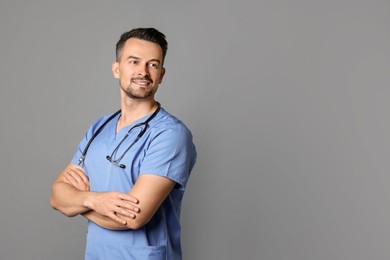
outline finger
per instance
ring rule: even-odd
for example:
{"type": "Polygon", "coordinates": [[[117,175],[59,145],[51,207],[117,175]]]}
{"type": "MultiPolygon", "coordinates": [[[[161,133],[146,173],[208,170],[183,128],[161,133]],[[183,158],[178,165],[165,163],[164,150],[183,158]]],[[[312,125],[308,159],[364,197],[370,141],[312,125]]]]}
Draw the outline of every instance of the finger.
{"type": "Polygon", "coordinates": [[[138,199],[134,197],[124,193],[119,193],[119,196],[118,197],[123,200],[125,200],[132,203],[137,204],[138,204],[139,200],[138,202],[138,199]]]}
{"type": "Polygon", "coordinates": [[[68,174],[64,175],[64,177],[69,183],[70,184],[74,186],[76,186],[78,183],[76,179],[70,174],[66,173],[68,174]]]}
{"type": "Polygon", "coordinates": [[[113,212],[107,216],[109,217],[115,221],[123,225],[126,225],[127,223],[126,221],[118,217],[115,213],[116,212],[113,212]]]}
{"type": "Polygon", "coordinates": [[[72,171],[78,174],[80,177],[81,178],[86,182],[88,182],[88,178],[83,168],[77,165],[72,165],[66,169],[68,170],[66,171],[72,171]]]}
{"type": "Polygon", "coordinates": [[[68,170],[67,173],[73,177],[77,183],[79,183],[84,182],[82,178],[80,177],[79,173],[78,173],[72,169],[68,170]]]}
{"type": "Polygon", "coordinates": [[[78,170],[84,173],[85,173],[84,167],[83,169],[81,166],[77,165],[72,165],[72,168],[76,170],[78,170]]]}
{"type": "Polygon", "coordinates": [[[140,208],[136,206],[133,204],[127,202],[123,200],[122,200],[118,203],[117,203],[119,207],[123,208],[127,210],[129,210],[133,212],[138,213],[140,212],[140,208]]]}
{"type": "Polygon", "coordinates": [[[82,183],[79,183],[75,178],[74,180],[73,176],[69,175],[69,178],[68,178],[70,182],[71,185],[75,188],[79,190],[83,190],[86,188],[83,188],[87,186],[86,185],[82,183]]]}
{"type": "Polygon", "coordinates": [[[89,184],[89,180],[86,174],[82,168],[80,167],[78,167],[74,169],[74,172],[78,174],[78,175],[82,180],[85,183],[89,184]]]}
{"type": "Polygon", "coordinates": [[[65,174],[63,177],[62,175],[62,181],[68,184],[72,185],[72,184],[69,180],[65,174]]]}
{"type": "Polygon", "coordinates": [[[80,180],[79,178],[79,181],[74,178],[74,175],[67,173],[64,177],[65,184],[66,183],[71,185],[75,188],[82,191],[89,191],[90,189],[89,185],[83,182],[84,181],[79,182],[80,180]]]}
{"type": "Polygon", "coordinates": [[[85,177],[83,179],[84,173],[77,169],[76,168],[76,172],[74,169],[69,169],[67,173],[68,175],[73,177],[75,181],[75,182],[72,183],[74,184],[76,183],[78,185],[73,185],[77,188],[81,190],[89,190],[90,186],[87,178],[85,177]]]}
{"type": "Polygon", "coordinates": [[[119,207],[115,210],[116,214],[119,214],[129,218],[134,219],[136,217],[134,213],[128,211],[122,208],[119,208],[119,207]]]}

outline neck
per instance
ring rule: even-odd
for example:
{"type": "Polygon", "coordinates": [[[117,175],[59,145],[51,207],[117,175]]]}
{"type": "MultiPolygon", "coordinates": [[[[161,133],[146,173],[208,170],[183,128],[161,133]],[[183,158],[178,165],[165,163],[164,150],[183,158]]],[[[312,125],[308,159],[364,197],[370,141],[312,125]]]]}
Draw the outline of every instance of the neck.
{"type": "Polygon", "coordinates": [[[157,102],[153,99],[149,100],[126,100],[125,102],[121,101],[121,115],[119,119],[117,127],[117,131],[118,131],[123,127],[129,125],[135,121],[155,111],[158,107],[157,102]]]}

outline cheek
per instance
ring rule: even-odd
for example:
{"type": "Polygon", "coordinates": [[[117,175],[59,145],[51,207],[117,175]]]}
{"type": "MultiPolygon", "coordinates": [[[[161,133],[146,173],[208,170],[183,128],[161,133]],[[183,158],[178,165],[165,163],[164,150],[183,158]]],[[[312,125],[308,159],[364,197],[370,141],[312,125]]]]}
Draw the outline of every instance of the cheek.
{"type": "Polygon", "coordinates": [[[152,76],[155,82],[161,83],[163,76],[161,73],[162,72],[157,72],[153,75],[152,76]]]}
{"type": "Polygon", "coordinates": [[[120,80],[123,81],[128,81],[132,78],[132,74],[128,71],[122,71],[120,74],[120,80]]]}

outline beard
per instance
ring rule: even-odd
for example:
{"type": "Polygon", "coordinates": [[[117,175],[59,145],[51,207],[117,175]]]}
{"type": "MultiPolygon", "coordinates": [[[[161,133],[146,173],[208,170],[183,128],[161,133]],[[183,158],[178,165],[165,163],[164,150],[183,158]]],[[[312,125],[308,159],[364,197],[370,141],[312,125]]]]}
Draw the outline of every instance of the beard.
{"type": "Polygon", "coordinates": [[[146,77],[142,78],[132,78],[129,85],[124,87],[122,85],[121,88],[126,94],[129,98],[136,99],[147,99],[153,96],[157,90],[157,88],[153,86],[153,82],[150,78],[146,77]],[[146,80],[150,83],[149,84],[145,86],[140,86],[133,82],[136,80],[146,80]],[[138,85],[135,88],[134,85],[138,85]]]}

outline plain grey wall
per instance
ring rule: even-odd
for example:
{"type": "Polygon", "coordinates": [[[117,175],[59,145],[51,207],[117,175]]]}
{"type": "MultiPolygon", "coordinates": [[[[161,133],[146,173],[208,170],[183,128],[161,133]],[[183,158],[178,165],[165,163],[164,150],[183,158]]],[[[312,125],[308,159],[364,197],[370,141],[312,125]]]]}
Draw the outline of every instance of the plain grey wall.
{"type": "Polygon", "coordinates": [[[199,155],[184,201],[182,216],[183,231],[182,240],[185,259],[260,259],[269,260],[390,259],[390,180],[389,169],[390,147],[390,88],[390,1],[330,0],[185,1],[30,1],[0,0],[0,106],[1,124],[0,259],[82,259],[84,251],[85,221],[81,216],[69,219],[52,210],[49,205],[50,187],[55,177],[70,160],[77,144],[92,121],[102,115],[118,108],[118,83],[112,77],[110,68],[114,55],[114,46],[121,33],[133,27],[153,26],[165,33],[168,39],[167,75],[156,97],[165,108],[182,119],[192,130],[199,155]]]}

